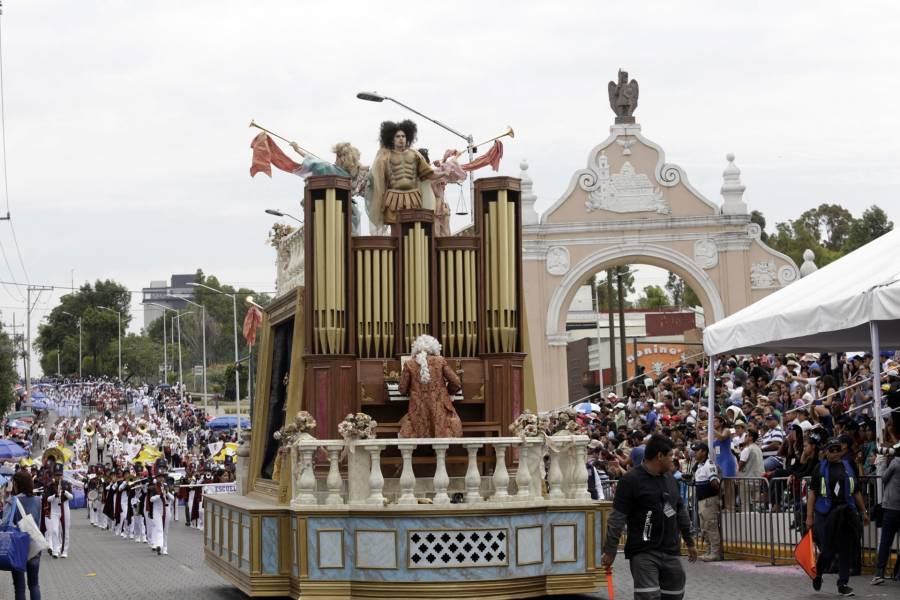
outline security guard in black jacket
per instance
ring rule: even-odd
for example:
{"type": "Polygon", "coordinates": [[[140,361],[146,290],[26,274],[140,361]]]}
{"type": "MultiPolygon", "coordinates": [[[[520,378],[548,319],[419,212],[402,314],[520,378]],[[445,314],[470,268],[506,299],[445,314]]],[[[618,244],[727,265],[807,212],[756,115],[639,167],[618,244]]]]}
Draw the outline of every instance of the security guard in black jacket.
{"type": "Polygon", "coordinates": [[[685,573],[680,560],[680,536],[686,544],[690,563],[696,561],[697,553],[691,533],[690,519],[673,476],[673,444],[668,438],[655,433],[646,445],[643,463],[627,472],[619,481],[613,503],[613,511],[609,519],[602,563],[605,567],[610,567],[615,559],[620,536],[627,525],[625,556],[629,561],[634,583],[634,600],[680,600],[684,597],[685,573]]]}

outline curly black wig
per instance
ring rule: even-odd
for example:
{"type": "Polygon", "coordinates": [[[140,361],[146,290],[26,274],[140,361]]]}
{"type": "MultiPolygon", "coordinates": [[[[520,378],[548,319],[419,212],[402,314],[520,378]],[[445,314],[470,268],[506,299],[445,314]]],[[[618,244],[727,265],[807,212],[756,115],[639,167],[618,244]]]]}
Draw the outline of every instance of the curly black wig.
{"type": "Polygon", "coordinates": [[[395,134],[398,130],[402,130],[405,134],[407,139],[407,147],[410,148],[415,141],[417,136],[417,125],[409,119],[398,122],[386,121],[381,123],[380,134],[380,142],[382,147],[388,149],[393,149],[393,139],[395,134]]]}

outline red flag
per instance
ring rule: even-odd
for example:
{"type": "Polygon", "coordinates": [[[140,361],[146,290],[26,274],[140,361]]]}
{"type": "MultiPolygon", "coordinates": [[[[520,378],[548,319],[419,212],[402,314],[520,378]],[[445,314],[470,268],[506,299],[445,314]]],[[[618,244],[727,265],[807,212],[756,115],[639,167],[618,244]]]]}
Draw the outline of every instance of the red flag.
{"type": "Polygon", "coordinates": [[[248,346],[252,346],[255,343],[257,331],[262,321],[262,312],[255,306],[250,306],[246,314],[243,326],[243,336],[244,336],[248,346]]]}
{"type": "Polygon", "coordinates": [[[486,153],[480,157],[469,163],[461,165],[462,169],[469,171],[475,170],[490,165],[494,171],[498,171],[500,161],[503,156],[503,143],[496,139],[491,149],[486,153]]]}
{"type": "Polygon", "coordinates": [[[810,528],[800,541],[795,547],[794,552],[794,557],[798,564],[807,574],[813,580],[816,576],[816,555],[812,532],[810,528]]]}
{"type": "Polygon", "coordinates": [[[253,151],[250,173],[252,178],[256,173],[262,172],[271,177],[271,166],[273,165],[279,169],[292,174],[302,166],[290,158],[278,147],[267,133],[262,132],[253,139],[250,146],[253,151]]]}
{"type": "Polygon", "coordinates": [[[609,600],[614,600],[615,596],[615,593],[611,567],[606,567],[606,572],[607,588],[608,592],[609,600]]]}

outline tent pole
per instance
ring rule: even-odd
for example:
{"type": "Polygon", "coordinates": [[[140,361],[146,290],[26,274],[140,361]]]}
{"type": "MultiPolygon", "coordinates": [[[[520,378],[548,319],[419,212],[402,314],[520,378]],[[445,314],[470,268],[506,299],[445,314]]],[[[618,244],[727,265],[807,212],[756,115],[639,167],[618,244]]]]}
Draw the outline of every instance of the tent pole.
{"type": "Polygon", "coordinates": [[[714,458],[714,427],[715,405],[715,358],[710,354],[708,369],[708,422],[708,444],[710,452],[710,456],[714,458]]]}
{"type": "MultiPolygon", "coordinates": [[[[876,444],[880,445],[883,439],[882,398],[881,380],[880,347],[879,331],[877,321],[870,321],[869,325],[872,351],[872,366],[871,370],[872,374],[874,415],[876,424],[876,444]]],[[[882,496],[882,483],[881,476],[884,468],[876,466],[876,473],[878,477],[877,481],[876,502],[881,502],[882,496]]]]}

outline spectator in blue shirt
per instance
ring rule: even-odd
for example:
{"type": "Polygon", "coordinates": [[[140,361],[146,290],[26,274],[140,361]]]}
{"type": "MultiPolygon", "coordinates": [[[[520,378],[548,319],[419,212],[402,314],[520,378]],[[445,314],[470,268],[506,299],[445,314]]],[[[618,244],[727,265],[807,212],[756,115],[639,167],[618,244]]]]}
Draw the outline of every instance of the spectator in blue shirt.
{"type": "MultiPolygon", "coordinates": [[[[17,509],[16,498],[20,501],[26,513],[30,514],[36,523],[40,523],[41,513],[41,498],[33,496],[33,479],[26,469],[20,469],[13,477],[13,492],[15,496],[10,498],[4,507],[4,514],[10,514],[6,511],[14,511],[13,524],[17,524],[23,516],[17,509]]],[[[31,600],[41,600],[39,580],[40,554],[27,561],[26,572],[12,571],[12,576],[15,596],[15,600],[25,600],[26,578],[31,600]]]]}

